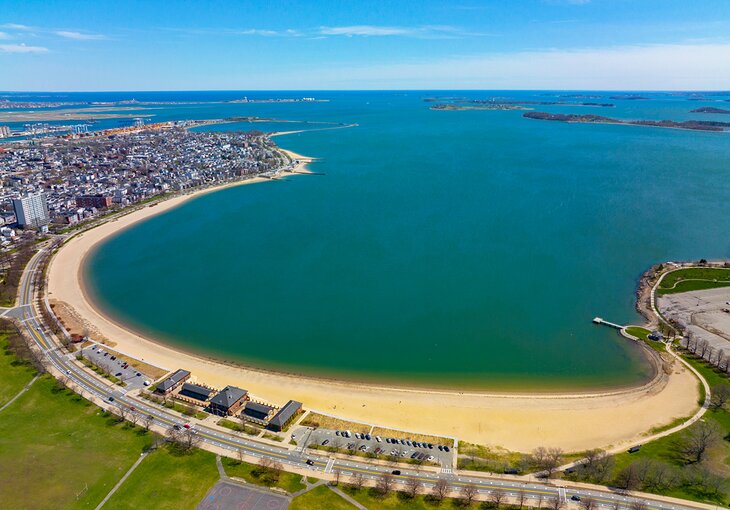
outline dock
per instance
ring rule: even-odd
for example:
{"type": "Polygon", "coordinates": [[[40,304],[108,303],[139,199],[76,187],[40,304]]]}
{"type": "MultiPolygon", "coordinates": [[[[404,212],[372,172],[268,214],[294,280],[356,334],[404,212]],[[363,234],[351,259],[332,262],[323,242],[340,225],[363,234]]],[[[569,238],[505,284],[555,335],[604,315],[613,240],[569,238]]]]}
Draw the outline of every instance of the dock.
{"type": "Polygon", "coordinates": [[[593,319],[593,323],[601,325],[605,325],[620,330],[624,328],[625,327],[605,320],[600,317],[596,317],[593,319]]]}

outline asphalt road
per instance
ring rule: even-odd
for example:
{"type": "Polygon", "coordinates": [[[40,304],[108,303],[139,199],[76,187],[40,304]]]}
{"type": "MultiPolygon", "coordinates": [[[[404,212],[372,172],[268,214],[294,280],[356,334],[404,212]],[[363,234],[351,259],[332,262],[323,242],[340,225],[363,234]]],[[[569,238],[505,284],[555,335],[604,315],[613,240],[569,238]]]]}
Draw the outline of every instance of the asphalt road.
{"type": "MultiPolygon", "coordinates": [[[[194,427],[204,447],[208,445],[228,450],[234,457],[239,450],[252,457],[268,457],[281,463],[286,467],[310,470],[315,477],[319,473],[332,473],[336,468],[346,477],[359,472],[366,479],[375,479],[397,468],[402,473],[394,478],[401,483],[412,477],[421,481],[425,490],[432,488],[437,480],[444,479],[457,491],[467,485],[475,485],[480,493],[484,494],[496,489],[504,491],[509,496],[523,491],[530,500],[541,497],[545,500],[558,497],[569,500],[573,496],[584,498],[593,498],[600,507],[613,508],[617,503],[625,508],[638,499],[647,504],[650,509],[669,510],[704,508],[689,501],[681,505],[653,499],[650,495],[628,496],[606,490],[596,490],[567,486],[563,488],[548,483],[530,483],[508,478],[492,478],[485,476],[462,476],[444,468],[440,473],[410,469],[404,464],[396,467],[369,462],[365,459],[355,458],[351,460],[336,459],[304,452],[302,448],[291,450],[284,446],[275,446],[240,437],[195,423],[194,427]],[[307,464],[308,459],[312,460],[312,465],[307,464]]],[[[39,266],[42,256],[46,254],[45,248],[34,256],[28,264],[21,280],[19,306],[14,310],[31,337],[44,354],[49,365],[57,371],[57,375],[64,375],[85,393],[87,399],[90,395],[102,401],[107,409],[117,405],[133,406],[141,413],[154,416],[153,425],[166,429],[185,423],[184,419],[141,400],[134,399],[126,395],[128,389],[115,386],[95,374],[88,372],[76,363],[73,357],[63,353],[62,348],[53,342],[33,310],[34,289],[31,277],[39,266]]]]}

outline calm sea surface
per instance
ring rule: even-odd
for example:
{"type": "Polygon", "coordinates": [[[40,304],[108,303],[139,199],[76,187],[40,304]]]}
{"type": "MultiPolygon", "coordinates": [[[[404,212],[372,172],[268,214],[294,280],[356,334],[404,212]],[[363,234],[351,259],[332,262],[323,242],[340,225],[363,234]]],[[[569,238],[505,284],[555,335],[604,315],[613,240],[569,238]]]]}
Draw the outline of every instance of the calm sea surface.
{"type": "MultiPolygon", "coordinates": [[[[326,175],[300,176],[207,194],[121,233],[97,249],[86,268],[89,287],[103,309],[121,321],[160,340],[229,360],[294,372],[416,384],[488,388],[580,388],[634,384],[646,377],[649,370],[637,351],[613,331],[590,323],[596,314],[621,324],[639,321],[633,307],[637,277],[652,263],[675,259],[730,257],[730,133],[709,133],[642,127],[556,123],[524,119],[520,111],[430,111],[424,98],[436,95],[525,98],[544,102],[557,99],[547,93],[504,92],[228,93],[69,94],[65,99],[211,100],[241,97],[318,97],[330,102],[309,104],[210,104],[138,107],[158,120],[252,115],[289,120],[358,123],[359,127],[277,137],[281,146],[319,159],[310,169],[326,175]]],[[[540,110],[565,113],[590,113],[628,119],[705,119],[730,120],[730,116],[688,113],[699,106],[730,106],[708,100],[690,101],[687,97],[649,94],[650,100],[566,99],[615,103],[616,107],[534,106],[540,110]]],[[[221,129],[289,130],[313,125],[268,123],[228,125],[221,129]]]]}

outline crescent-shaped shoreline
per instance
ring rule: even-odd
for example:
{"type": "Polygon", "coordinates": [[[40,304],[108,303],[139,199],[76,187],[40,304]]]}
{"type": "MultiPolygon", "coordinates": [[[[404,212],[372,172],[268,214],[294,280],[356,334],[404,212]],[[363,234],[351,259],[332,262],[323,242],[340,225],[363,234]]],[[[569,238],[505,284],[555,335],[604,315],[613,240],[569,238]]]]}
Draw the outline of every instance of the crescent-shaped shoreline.
{"type": "MultiPolygon", "coordinates": [[[[579,451],[595,447],[613,447],[637,442],[652,428],[665,425],[680,417],[691,415],[697,409],[698,382],[688,369],[675,362],[669,374],[658,368],[652,381],[638,387],[618,389],[601,392],[540,394],[467,392],[390,387],[273,372],[225,362],[181,350],[139,335],[102,313],[84,289],[82,274],[85,259],[100,242],[141,221],[168,211],[201,194],[232,186],[267,181],[262,178],[255,178],[168,199],[117,218],[72,237],[54,256],[48,270],[48,299],[64,303],[104,337],[115,343],[114,348],[140,360],[167,369],[186,368],[199,381],[218,388],[230,384],[248,389],[253,395],[280,405],[290,399],[302,401],[306,408],[351,420],[419,433],[455,437],[468,442],[499,446],[515,451],[529,451],[538,446],[556,446],[568,451],[579,451]]],[[[295,172],[301,173],[311,159],[286,151],[301,163],[295,172]]]]}

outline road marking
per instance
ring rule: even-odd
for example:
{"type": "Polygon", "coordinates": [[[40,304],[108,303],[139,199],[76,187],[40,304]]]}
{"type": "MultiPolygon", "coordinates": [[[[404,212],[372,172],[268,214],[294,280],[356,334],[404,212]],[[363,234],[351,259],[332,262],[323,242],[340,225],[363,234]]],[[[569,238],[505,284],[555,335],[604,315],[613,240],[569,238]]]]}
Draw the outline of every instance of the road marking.
{"type": "Polygon", "coordinates": [[[332,470],[335,460],[334,458],[330,458],[325,467],[324,472],[324,473],[328,473],[332,472],[332,470]]]}

